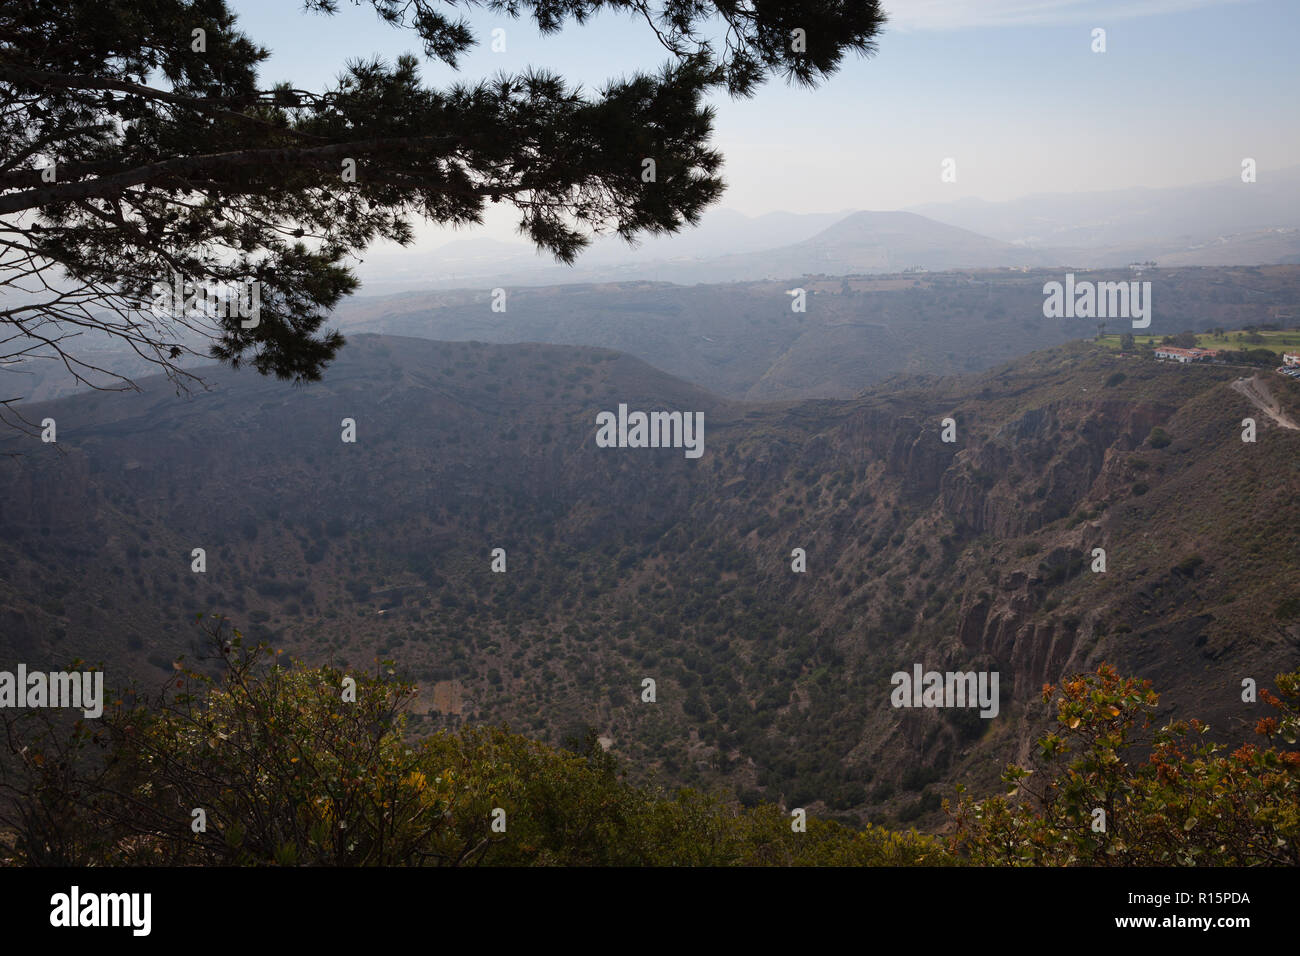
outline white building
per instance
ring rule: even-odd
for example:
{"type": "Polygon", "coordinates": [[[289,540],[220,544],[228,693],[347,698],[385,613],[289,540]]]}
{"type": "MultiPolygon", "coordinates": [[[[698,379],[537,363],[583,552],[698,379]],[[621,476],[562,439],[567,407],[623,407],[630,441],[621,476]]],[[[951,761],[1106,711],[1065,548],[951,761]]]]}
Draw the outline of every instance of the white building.
{"type": "Polygon", "coordinates": [[[1173,360],[1182,363],[1186,363],[1209,360],[1217,356],[1218,351],[1198,348],[1183,348],[1171,346],[1160,346],[1155,349],[1156,358],[1173,360]]]}

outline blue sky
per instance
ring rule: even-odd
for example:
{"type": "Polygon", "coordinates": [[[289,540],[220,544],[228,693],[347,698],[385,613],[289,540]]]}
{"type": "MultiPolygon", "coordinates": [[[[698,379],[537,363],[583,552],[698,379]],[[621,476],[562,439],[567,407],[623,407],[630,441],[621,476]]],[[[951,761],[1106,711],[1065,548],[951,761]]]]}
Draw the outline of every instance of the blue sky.
{"type": "MultiPolygon", "coordinates": [[[[771,81],[750,101],[718,96],[715,142],[726,157],[727,192],[720,205],[753,215],[776,210],[822,212],[852,209],[890,209],[972,196],[995,201],[1034,193],[1183,185],[1238,176],[1242,157],[1251,156],[1265,172],[1300,164],[1299,0],[885,0],[891,19],[874,58],[849,58],[837,76],[813,92],[771,81]],[[940,182],[940,163],[949,156],[956,161],[957,182],[940,182]],[[1092,53],[1092,29],[1106,29],[1107,52],[1092,53]]],[[[532,23],[475,11],[468,16],[481,42],[454,70],[426,60],[425,81],[438,84],[545,66],[593,89],[612,77],[659,66],[667,56],[642,22],[610,13],[543,38],[532,23]],[[490,30],[506,29],[506,52],[490,51],[490,30]]],[[[297,3],[232,0],[243,30],[274,52],[263,77],[317,89],[330,83],[347,59],[419,51],[418,39],[379,21],[369,4],[342,0],[336,16],[304,13],[297,3]]],[[[514,221],[500,209],[476,235],[512,239],[514,221]]],[[[423,244],[456,237],[440,230],[422,230],[423,244]]]]}

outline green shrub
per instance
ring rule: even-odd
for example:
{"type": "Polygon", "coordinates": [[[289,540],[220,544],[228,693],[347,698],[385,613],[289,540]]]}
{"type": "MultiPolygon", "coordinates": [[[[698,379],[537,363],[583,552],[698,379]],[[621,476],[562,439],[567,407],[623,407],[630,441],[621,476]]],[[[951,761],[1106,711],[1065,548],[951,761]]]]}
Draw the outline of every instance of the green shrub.
{"type": "Polygon", "coordinates": [[[100,722],[78,722],[69,735],[44,710],[2,715],[8,740],[22,742],[15,767],[6,766],[0,824],[16,835],[13,852],[19,863],[79,866],[116,864],[175,865],[941,865],[953,862],[941,843],[929,837],[850,827],[810,816],[805,832],[795,832],[788,812],[744,793],[744,807],[686,789],[671,796],[628,785],[590,731],[579,753],[560,751],[500,728],[481,727],[409,739],[405,724],[414,689],[385,664],[372,676],[278,661],[262,646],[246,649],[242,637],[220,619],[204,628],[226,669],[217,679],[186,668],[157,700],[147,702],[128,693],[112,696],[100,722]],[[193,832],[193,807],[205,808],[206,830],[193,832]],[[355,700],[343,693],[348,677],[355,679],[355,700]],[[492,829],[493,819],[505,820],[504,831],[492,829]]]}

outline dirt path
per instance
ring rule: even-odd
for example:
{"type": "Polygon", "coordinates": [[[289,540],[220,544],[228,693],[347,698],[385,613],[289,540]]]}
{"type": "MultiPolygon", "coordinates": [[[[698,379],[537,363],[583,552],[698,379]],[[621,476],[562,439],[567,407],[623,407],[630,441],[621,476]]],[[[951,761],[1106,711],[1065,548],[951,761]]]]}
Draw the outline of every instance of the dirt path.
{"type": "Polygon", "coordinates": [[[1232,388],[1245,396],[1257,407],[1282,427],[1294,430],[1300,430],[1300,426],[1283,410],[1271,393],[1266,383],[1257,376],[1238,379],[1232,383],[1232,388]]]}

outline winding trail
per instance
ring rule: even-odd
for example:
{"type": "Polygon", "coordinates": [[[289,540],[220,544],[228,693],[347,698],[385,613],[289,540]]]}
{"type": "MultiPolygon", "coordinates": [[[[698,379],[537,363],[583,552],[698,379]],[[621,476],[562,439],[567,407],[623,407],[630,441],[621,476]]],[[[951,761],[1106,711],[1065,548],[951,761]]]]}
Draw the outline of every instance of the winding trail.
{"type": "Polygon", "coordinates": [[[1283,410],[1265,383],[1257,375],[1249,378],[1240,378],[1233,382],[1231,387],[1246,397],[1257,407],[1281,427],[1294,430],[1300,430],[1300,426],[1283,410]]]}

